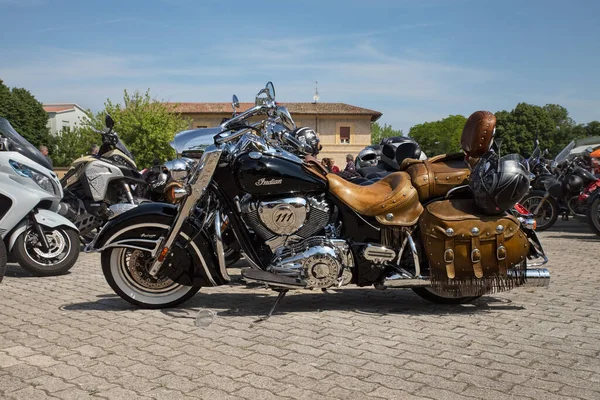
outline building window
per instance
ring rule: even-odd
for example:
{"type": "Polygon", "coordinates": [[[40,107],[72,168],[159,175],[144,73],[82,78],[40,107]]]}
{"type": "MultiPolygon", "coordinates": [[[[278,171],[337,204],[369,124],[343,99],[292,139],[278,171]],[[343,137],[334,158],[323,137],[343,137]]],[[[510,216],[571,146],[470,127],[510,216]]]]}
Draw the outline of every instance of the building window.
{"type": "Polygon", "coordinates": [[[346,126],[341,126],[339,129],[339,133],[340,143],[345,144],[349,144],[350,142],[350,127],[346,126]]]}

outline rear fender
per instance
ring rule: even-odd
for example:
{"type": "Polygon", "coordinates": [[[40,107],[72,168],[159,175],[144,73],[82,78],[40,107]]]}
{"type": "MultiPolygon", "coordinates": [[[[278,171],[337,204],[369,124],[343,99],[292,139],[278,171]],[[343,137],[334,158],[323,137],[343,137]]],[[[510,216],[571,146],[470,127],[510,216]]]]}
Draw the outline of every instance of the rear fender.
{"type": "MultiPolygon", "coordinates": [[[[103,251],[110,248],[120,247],[148,251],[153,255],[157,254],[160,245],[169,228],[173,223],[177,213],[177,206],[161,203],[143,203],[137,207],[118,216],[107,223],[91,244],[87,247],[85,251],[103,251]]],[[[189,222],[185,222],[180,233],[180,239],[176,241],[187,253],[191,259],[191,263],[194,267],[194,276],[196,281],[204,286],[218,286],[227,282],[220,272],[213,247],[205,232],[201,232],[189,222]]]]}

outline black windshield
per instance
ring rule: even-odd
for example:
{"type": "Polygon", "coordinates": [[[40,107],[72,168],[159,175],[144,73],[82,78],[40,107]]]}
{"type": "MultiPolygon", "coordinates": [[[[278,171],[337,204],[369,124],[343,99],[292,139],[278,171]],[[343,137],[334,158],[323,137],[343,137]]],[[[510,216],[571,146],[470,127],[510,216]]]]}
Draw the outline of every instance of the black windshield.
{"type": "Polygon", "coordinates": [[[17,152],[48,169],[52,170],[52,167],[47,159],[40,151],[17,132],[14,129],[6,119],[0,117],[0,133],[9,140],[8,150],[17,152]]]}
{"type": "Polygon", "coordinates": [[[134,157],[120,139],[119,139],[115,147],[126,155],[131,159],[134,160],[134,157]]]}

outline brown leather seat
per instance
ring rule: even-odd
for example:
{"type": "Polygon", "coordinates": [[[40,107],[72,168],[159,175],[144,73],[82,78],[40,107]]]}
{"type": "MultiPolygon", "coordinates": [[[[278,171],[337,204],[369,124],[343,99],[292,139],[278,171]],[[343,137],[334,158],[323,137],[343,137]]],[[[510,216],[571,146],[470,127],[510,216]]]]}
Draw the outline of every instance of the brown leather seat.
{"type": "Polygon", "coordinates": [[[423,202],[435,197],[445,196],[452,188],[468,184],[471,170],[481,156],[490,150],[496,123],[496,117],[489,111],[477,111],[470,116],[464,126],[461,138],[461,147],[464,153],[441,155],[424,160],[405,159],[400,167],[402,171],[406,171],[410,176],[413,183],[419,194],[419,198],[423,202]]]}
{"type": "Polygon", "coordinates": [[[366,216],[374,216],[380,224],[402,226],[409,226],[416,223],[423,210],[417,191],[412,185],[409,175],[405,172],[395,172],[368,186],[361,186],[352,183],[335,174],[327,174],[330,192],[359,214],[366,216]]]}

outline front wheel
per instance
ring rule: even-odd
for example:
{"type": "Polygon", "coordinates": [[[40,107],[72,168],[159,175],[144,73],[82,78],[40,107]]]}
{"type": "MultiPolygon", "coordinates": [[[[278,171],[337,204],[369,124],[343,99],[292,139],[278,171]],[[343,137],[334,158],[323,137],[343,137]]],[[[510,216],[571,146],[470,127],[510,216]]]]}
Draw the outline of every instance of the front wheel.
{"type": "Polygon", "coordinates": [[[424,299],[437,304],[461,304],[470,303],[476,300],[482,296],[453,297],[449,297],[437,292],[431,287],[415,287],[411,289],[419,296],[424,299]]]}
{"type": "MultiPolygon", "coordinates": [[[[537,225],[536,231],[543,231],[548,229],[554,225],[558,217],[559,211],[559,206],[556,200],[549,195],[544,201],[537,213],[534,215],[537,225]]],[[[533,213],[545,197],[547,192],[540,190],[533,190],[526,195],[520,203],[528,210],[533,213]]]]}
{"type": "Polygon", "coordinates": [[[600,236],[600,196],[596,196],[596,197],[591,203],[588,208],[587,213],[588,224],[595,233],[600,236]]]}
{"type": "Polygon", "coordinates": [[[43,228],[48,246],[47,251],[43,250],[40,240],[36,231],[31,227],[17,237],[12,253],[21,267],[33,275],[38,276],[50,276],[64,274],[74,265],[78,258],[80,250],[79,243],[79,235],[77,231],[73,229],[65,227],[49,228],[43,228]]]}
{"type": "Polygon", "coordinates": [[[102,252],[101,261],[103,274],[111,288],[122,298],[128,302],[142,308],[151,309],[167,308],[176,306],[186,301],[195,295],[201,289],[200,285],[187,286],[175,282],[167,277],[154,278],[148,272],[152,258],[148,252],[126,248],[108,248],[102,252]]]}

